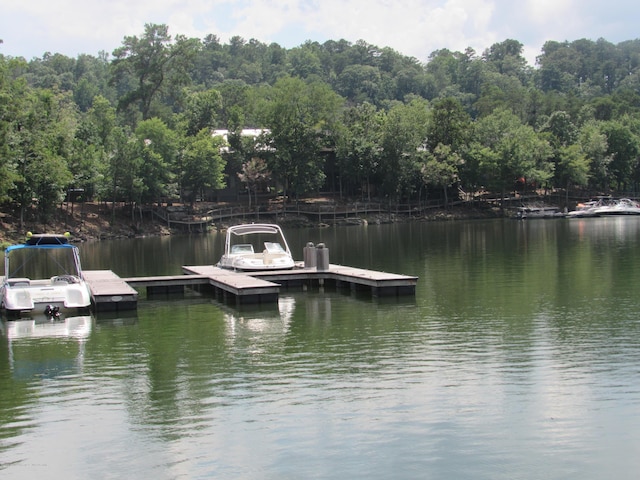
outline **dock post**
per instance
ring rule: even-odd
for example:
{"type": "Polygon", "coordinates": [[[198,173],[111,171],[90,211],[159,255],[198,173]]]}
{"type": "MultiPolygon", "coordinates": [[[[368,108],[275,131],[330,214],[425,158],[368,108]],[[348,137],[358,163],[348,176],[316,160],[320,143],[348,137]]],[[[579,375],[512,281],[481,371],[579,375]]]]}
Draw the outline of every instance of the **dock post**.
{"type": "Polygon", "coordinates": [[[325,247],[325,243],[319,243],[316,248],[316,254],[317,262],[316,269],[319,271],[325,271],[329,270],[329,249],[325,247]]]}

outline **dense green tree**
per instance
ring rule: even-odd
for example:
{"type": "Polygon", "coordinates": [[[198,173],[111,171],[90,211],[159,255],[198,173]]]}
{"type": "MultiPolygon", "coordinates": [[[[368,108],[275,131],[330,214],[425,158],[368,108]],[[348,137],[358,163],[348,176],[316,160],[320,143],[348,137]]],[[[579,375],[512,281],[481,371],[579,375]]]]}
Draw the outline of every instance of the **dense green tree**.
{"type": "Polygon", "coordinates": [[[182,156],[181,189],[185,196],[192,206],[198,197],[203,195],[206,189],[220,189],[225,186],[223,174],[225,164],[220,152],[223,143],[220,137],[212,137],[208,129],[203,129],[197,135],[186,138],[186,144],[182,156]]]}
{"type": "Polygon", "coordinates": [[[173,43],[167,25],[145,24],[145,34],[140,39],[136,36],[127,36],[123,41],[123,45],[113,52],[114,59],[112,65],[113,81],[124,85],[125,89],[119,101],[119,108],[124,110],[135,105],[141,113],[143,121],[150,118],[152,110],[152,102],[170,89],[175,89],[190,82],[188,72],[198,48],[198,41],[178,35],[173,43]]]}
{"type": "Polygon", "coordinates": [[[516,115],[506,110],[500,110],[484,117],[478,121],[475,130],[475,137],[468,153],[478,165],[483,177],[485,187],[502,193],[502,198],[510,190],[519,178],[523,178],[528,182],[536,182],[541,185],[545,184],[551,177],[553,173],[551,164],[547,161],[551,153],[550,145],[545,140],[541,139],[531,127],[523,124],[516,115]]]}
{"type": "Polygon", "coordinates": [[[340,112],[342,99],[325,84],[318,82],[307,83],[300,79],[291,77],[286,77],[279,80],[274,87],[266,92],[263,113],[264,124],[270,129],[270,146],[274,150],[268,161],[273,175],[280,181],[285,193],[292,193],[297,196],[317,189],[322,186],[325,176],[323,168],[324,158],[321,154],[321,150],[329,142],[340,112]]]}
{"type": "Polygon", "coordinates": [[[139,146],[141,155],[140,174],[143,184],[142,194],[140,200],[144,203],[156,201],[161,202],[163,197],[174,195],[178,191],[175,183],[175,172],[178,149],[178,140],[175,132],[171,130],[159,118],[153,118],[139,123],[135,132],[139,146]]]}
{"type": "Polygon", "coordinates": [[[440,144],[431,152],[426,152],[424,163],[421,165],[420,170],[423,180],[426,185],[431,185],[443,189],[445,207],[448,206],[448,189],[458,182],[459,178],[459,169],[464,163],[462,157],[452,149],[450,145],[440,144]]]}
{"type": "Polygon", "coordinates": [[[40,89],[26,94],[19,113],[17,111],[13,130],[10,135],[9,155],[15,167],[15,173],[12,196],[20,208],[21,226],[28,210],[35,204],[42,219],[49,216],[57,202],[61,200],[72,179],[66,160],[69,156],[76,125],[76,119],[67,96],[40,89]]]}
{"type": "Polygon", "coordinates": [[[603,122],[601,126],[601,130],[606,137],[608,146],[607,155],[611,157],[611,161],[609,165],[609,170],[615,183],[614,187],[620,190],[626,190],[630,185],[632,181],[632,176],[637,167],[638,157],[640,150],[640,138],[632,132],[628,125],[618,120],[603,122]]]}
{"type": "Polygon", "coordinates": [[[470,129],[471,119],[467,112],[465,112],[462,105],[457,99],[451,98],[443,98],[434,101],[429,111],[429,117],[426,144],[429,150],[434,151],[440,145],[445,145],[450,147],[454,152],[459,151],[466,142],[468,138],[468,133],[470,129]]]}
{"type": "Polygon", "coordinates": [[[607,154],[608,148],[607,139],[605,134],[601,132],[599,123],[594,121],[590,121],[583,124],[578,133],[578,144],[585,155],[589,163],[589,182],[595,189],[605,190],[609,182],[610,170],[611,156],[607,154]]]}
{"type": "Polygon", "coordinates": [[[340,189],[341,193],[345,190],[350,194],[359,191],[366,195],[367,200],[371,200],[372,186],[372,179],[378,178],[382,152],[382,137],[384,121],[384,112],[379,111],[373,104],[365,103],[346,109],[343,115],[342,127],[339,131],[336,147],[336,154],[339,171],[340,189]]]}
{"type": "Polygon", "coordinates": [[[271,178],[271,173],[268,169],[266,161],[259,157],[254,157],[242,164],[242,171],[237,174],[241,182],[245,184],[249,195],[249,206],[251,206],[252,198],[252,192],[255,199],[257,205],[257,197],[259,188],[267,184],[271,178]]]}
{"type": "Polygon", "coordinates": [[[23,60],[7,60],[0,54],[0,202],[7,200],[16,176],[15,170],[17,157],[19,156],[19,136],[21,132],[21,128],[18,122],[22,111],[22,106],[27,90],[26,82],[23,78],[13,79],[11,73],[14,67],[19,64],[24,65],[23,60]]]}
{"type": "Polygon", "coordinates": [[[111,199],[111,222],[115,222],[116,203],[124,201],[133,205],[136,201],[140,201],[144,186],[139,174],[141,160],[140,145],[126,129],[118,126],[113,129],[110,134],[111,149],[108,157],[108,161],[103,169],[104,181],[100,193],[102,199],[111,199]]]}
{"type": "Polygon", "coordinates": [[[186,134],[190,136],[194,136],[203,129],[212,129],[216,126],[217,114],[221,106],[221,94],[216,90],[211,89],[206,91],[192,93],[187,99],[184,115],[186,122],[186,134]]]}
{"type": "Polygon", "coordinates": [[[382,174],[381,193],[392,200],[397,201],[410,198],[421,183],[419,165],[419,152],[425,148],[428,128],[428,102],[421,99],[415,99],[407,104],[397,104],[393,106],[385,117],[385,121],[383,127],[381,164],[380,169],[382,174]]]}

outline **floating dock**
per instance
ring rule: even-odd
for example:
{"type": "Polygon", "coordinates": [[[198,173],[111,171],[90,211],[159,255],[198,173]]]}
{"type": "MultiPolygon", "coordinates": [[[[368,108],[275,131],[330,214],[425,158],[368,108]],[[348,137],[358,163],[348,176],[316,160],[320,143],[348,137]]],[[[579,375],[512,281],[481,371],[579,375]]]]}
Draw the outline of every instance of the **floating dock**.
{"type": "Polygon", "coordinates": [[[183,275],[122,278],[108,270],[84,271],[84,277],[90,288],[93,305],[97,311],[111,311],[132,310],[137,308],[138,294],[135,288],[147,288],[147,293],[171,293],[183,291],[185,286],[196,288],[212,288],[215,294],[223,300],[237,305],[246,304],[274,303],[278,300],[280,288],[322,286],[333,284],[338,288],[349,288],[353,291],[369,290],[374,297],[389,296],[414,295],[418,277],[362,269],[330,264],[326,269],[306,268],[301,265],[291,270],[250,272],[235,272],[210,265],[200,266],[182,266],[183,275]]]}
{"type": "Polygon", "coordinates": [[[84,270],[82,275],[90,290],[92,303],[96,311],[112,311],[133,310],[137,308],[138,292],[126,282],[116,274],[110,270],[98,270],[88,271],[84,270]]]}

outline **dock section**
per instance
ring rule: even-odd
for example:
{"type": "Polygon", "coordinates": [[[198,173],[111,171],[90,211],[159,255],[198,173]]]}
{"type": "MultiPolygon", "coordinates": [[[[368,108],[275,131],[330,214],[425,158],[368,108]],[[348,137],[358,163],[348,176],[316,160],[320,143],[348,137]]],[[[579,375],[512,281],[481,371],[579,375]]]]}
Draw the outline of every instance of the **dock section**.
{"type": "Polygon", "coordinates": [[[277,302],[279,293],[280,285],[264,279],[257,278],[243,273],[239,273],[209,265],[203,266],[183,266],[182,269],[187,278],[193,275],[204,276],[209,279],[209,283],[215,290],[217,294],[221,294],[227,301],[231,295],[237,304],[277,302]]]}
{"type": "Polygon", "coordinates": [[[138,292],[125,281],[113,272],[109,270],[93,270],[91,271],[83,271],[83,276],[90,289],[92,303],[96,311],[116,311],[133,310],[137,308],[138,292]]]}
{"type": "Polygon", "coordinates": [[[289,270],[250,272],[236,272],[211,265],[182,267],[183,275],[139,277],[121,278],[110,270],[84,271],[84,277],[90,287],[92,302],[96,311],[111,311],[132,310],[137,308],[138,294],[135,288],[146,288],[148,294],[184,292],[184,287],[212,289],[216,296],[227,303],[244,304],[277,303],[281,287],[302,287],[334,285],[338,288],[349,288],[353,291],[362,290],[369,290],[373,297],[411,295],[415,295],[417,277],[330,264],[324,268],[305,268],[300,263],[296,268],[289,270]]]}
{"type": "Polygon", "coordinates": [[[284,286],[311,285],[315,284],[322,286],[332,282],[339,288],[347,287],[353,290],[364,290],[369,289],[373,297],[410,295],[414,295],[418,277],[377,271],[330,264],[327,269],[307,268],[298,268],[290,270],[252,272],[248,274],[255,277],[276,282],[284,286]]]}

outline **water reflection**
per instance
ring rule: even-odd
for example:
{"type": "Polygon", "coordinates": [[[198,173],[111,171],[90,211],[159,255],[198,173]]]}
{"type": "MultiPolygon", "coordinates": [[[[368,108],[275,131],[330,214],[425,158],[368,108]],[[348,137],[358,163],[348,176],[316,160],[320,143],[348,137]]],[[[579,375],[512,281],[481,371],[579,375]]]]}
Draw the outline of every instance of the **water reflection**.
{"type": "Polygon", "coordinates": [[[85,349],[86,342],[90,335],[93,323],[93,316],[70,316],[60,319],[51,319],[43,315],[34,317],[2,322],[2,334],[7,340],[8,363],[14,377],[27,380],[35,378],[50,378],[54,376],[80,372],[84,363],[85,349]],[[58,339],[62,339],[68,348],[63,351],[58,349],[58,339]]]}
{"type": "MultiPolygon", "coordinates": [[[[301,249],[307,241],[327,241],[333,261],[420,276],[415,298],[374,299],[336,290],[283,291],[278,304],[232,308],[202,294],[145,299],[131,316],[99,314],[87,335],[46,335],[9,339],[5,325],[0,353],[14,362],[73,358],[72,368],[18,376],[9,362],[0,363],[0,463],[6,478],[48,477],[73,478],[122,476],[163,478],[317,478],[634,478],[639,467],[640,434],[630,426],[640,415],[640,323],[637,318],[640,251],[638,219],[587,219],[530,222],[488,221],[381,226],[285,233],[301,249]]],[[[174,261],[197,265],[211,255],[211,237],[203,235],[121,245],[122,265],[135,274],[169,273],[174,261]],[[140,245],[170,250],[166,265],[137,262],[125,255],[137,255],[140,245]]]]}

